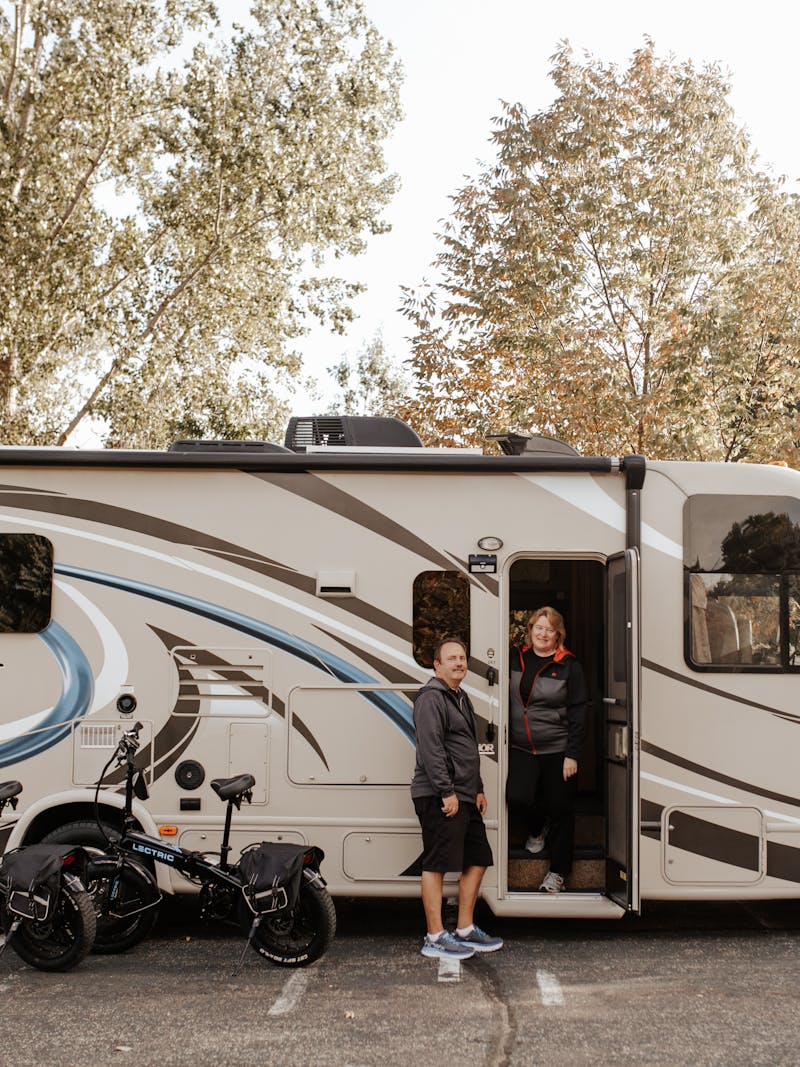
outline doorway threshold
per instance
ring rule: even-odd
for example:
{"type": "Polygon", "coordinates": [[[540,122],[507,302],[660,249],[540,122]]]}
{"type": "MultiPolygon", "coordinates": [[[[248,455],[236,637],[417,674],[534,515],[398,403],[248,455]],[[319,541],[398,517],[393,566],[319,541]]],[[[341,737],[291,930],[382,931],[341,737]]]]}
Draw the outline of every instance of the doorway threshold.
{"type": "Polygon", "coordinates": [[[626,909],[602,893],[576,892],[565,892],[554,894],[535,892],[511,892],[501,899],[488,902],[494,914],[498,916],[564,919],[618,919],[626,914],[626,909]]]}

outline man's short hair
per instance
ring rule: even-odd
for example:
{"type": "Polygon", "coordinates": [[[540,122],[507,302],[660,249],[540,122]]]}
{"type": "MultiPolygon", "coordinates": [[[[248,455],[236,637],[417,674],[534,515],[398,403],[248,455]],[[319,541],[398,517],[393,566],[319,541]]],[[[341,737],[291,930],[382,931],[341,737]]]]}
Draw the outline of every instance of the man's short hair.
{"type": "Polygon", "coordinates": [[[450,643],[454,643],[460,646],[464,652],[467,659],[469,655],[467,647],[464,641],[460,638],[456,636],[449,636],[440,640],[434,648],[433,658],[434,662],[441,662],[441,650],[444,645],[450,643]]]}

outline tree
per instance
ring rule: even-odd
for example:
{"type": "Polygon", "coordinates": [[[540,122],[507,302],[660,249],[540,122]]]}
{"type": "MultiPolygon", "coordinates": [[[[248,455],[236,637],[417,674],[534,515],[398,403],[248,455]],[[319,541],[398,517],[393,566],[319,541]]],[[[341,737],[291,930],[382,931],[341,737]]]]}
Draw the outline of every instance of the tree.
{"type": "Polygon", "coordinates": [[[734,522],[722,542],[722,558],[721,569],[737,575],[771,573],[787,571],[797,571],[800,567],[800,528],[787,513],[778,514],[771,511],[748,516],[742,523],[734,522]]]}
{"type": "Polygon", "coordinates": [[[386,229],[379,215],[394,190],[394,179],[386,174],[381,145],[398,116],[398,70],[386,45],[364,15],[360,0],[254,0],[252,29],[235,27],[229,44],[215,36],[216,10],[210,0],[17,0],[0,0],[0,243],[4,263],[0,283],[0,415],[5,442],[62,443],[88,418],[102,417],[113,444],[161,445],[184,428],[207,435],[267,435],[281,413],[274,387],[296,374],[300,361],[292,347],[312,315],[341,330],[359,287],[325,275],[325,262],[363,249],[366,235],[386,229]],[[99,192],[111,186],[135,205],[127,214],[109,210],[99,192]]]}
{"type": "Polygon", "coordinates": [[[328,372],[338,387],[339,393],[330,408],[330,414],[357,415],[395,415],[406,399],[409,384],[406,377],[387,356],[382,336],[378,333],[362,350],[354,363],[344,356],[339,363],[329,368],[328,372]]]}
{"type": "Polygon", "coordinates": [[[554,55],[551,73],[558,95],[549,109],[529,116],[522,104],[505,105],[492,134],[498,158],[453,197],[453,213],[442,234],[438,283],[404,293],[404,311],[415,327],[412,362],[417,394],[404,413],[430,440],[474,442],[490,430],[525,429],[561,436],[583,451],[713,459],[778,458],[791,450],[797,427],[800,218],[797,203],[763,172],[727,101],[729,85],[718,69],[659,59],[649,39],[624,71],[591,58],[577,62],[566,44],[554,55]]]}

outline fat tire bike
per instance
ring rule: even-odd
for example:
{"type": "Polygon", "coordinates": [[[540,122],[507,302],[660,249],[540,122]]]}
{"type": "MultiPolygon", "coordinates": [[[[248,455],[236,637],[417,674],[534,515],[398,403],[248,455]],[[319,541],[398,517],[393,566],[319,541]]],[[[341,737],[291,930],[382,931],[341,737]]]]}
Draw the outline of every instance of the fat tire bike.
{"type": "Polygon", "coordinates": [[[155,923],[161,896],[151,865],[159,863],[177,871],[199,887],[200,918],[236,922],[247,935],[247,944],[263,957],[280,966],[306,966],[324,955],[336,930],[336,911],[319,868],[324,855],[320,848],[261,841],[245,848],[236,863],[229,862],[233,808],[240,810],[243,801],[250,803],[255,779],[250,773],[211,781],[212,789],[227,806],[222,840],[219,853],[190,851],[138,830],[132,811],[134,795],[144,801],[148,795],[144,773],[134,765],[142,724],[138,722],[122,734],[115,752],[100,774],[95,794],[96,824],[86,821],[66,824],[47,836],[46,841],[83,844],[91,854],[87,869],[87,887],[93,898],[97,916],[96,953],[124,952],[147,936],[155,923]],[[98,800],[100,788],[112,764],[125,767],[125,795],[121,835],[100,822],[98,800]]]}
{"type": "MultiPolygon", "coordinates": [[[[10,946],[23,961],[42,971],[67,971],[83,960],[92,948],[96,929],[96,921],[93,902],[82,881],[89,859],[81,847],[35,844],[24,845],[5,854],[0,861],[0,922],[5,938],[0,953],[10,946]]],[[[7,805],[15,809],[22,786],[17,780],[0,783],[0,816],[7,805]]]]}

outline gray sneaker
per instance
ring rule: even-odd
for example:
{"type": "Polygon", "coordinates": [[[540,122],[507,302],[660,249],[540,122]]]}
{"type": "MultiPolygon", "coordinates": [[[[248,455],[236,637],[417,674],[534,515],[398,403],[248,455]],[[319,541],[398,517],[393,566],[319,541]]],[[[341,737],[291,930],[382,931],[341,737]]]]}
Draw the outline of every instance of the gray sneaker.
{"type": "Polygon", "coordinates": [[[565,885],[565,879],[559,874],[549,870],[540,886],[538,891],[553,894],[564,891],[565,885]]]}
{"type": "Polygon", "coordinates": [[[472,949],[478,953],[485,953],[497,951],[503,947],[503,942],[502,938],[490,936],[476,925],[473,925],[471,932],[467,935],[463,937],[459,935],[457,931],[453,934],[453,939],[457,944],[472,949]]]}
{"type": "Polygon", "coordinates": [[[426,934],[420,954],[426,957],[433,958],[448,958],[460,960],[467,959],[473,956],[476,948],[470,944],[457,941],[451,933],[444,931],[437,940],[433,940],[426,934]]]}
{"type": "Polygon", "coordinates": [[[527,839],[524,845],[525,850],[533,854],[537,854],[544,850],[545,842],[545,833],[543,832],[538,835],[530,835],[527,839]]]}

